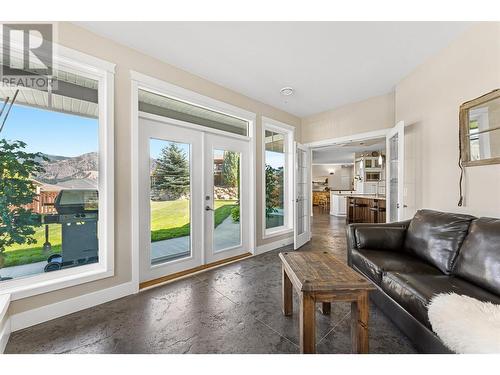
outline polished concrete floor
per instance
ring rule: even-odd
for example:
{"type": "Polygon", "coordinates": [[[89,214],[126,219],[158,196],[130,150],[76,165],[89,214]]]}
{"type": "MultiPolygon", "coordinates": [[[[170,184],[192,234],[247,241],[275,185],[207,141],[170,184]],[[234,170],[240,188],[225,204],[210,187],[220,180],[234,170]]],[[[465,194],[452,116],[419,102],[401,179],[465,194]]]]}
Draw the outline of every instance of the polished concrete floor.
{"type": "MultiPolygon", "coordinates": [[[[284,317],[281,313],[281,269],[278,253],[288,248],[284,248],[237,262],[92,308],[13,333],[6,349],[6,353],[298,353],[298,306],[295,300],[293,317],[284,317]]],[[[348,303],[334,303],[330,317],[317,314],[317,352],[322,353],[350,353],[350,308],[348,303]]],[[[415,353],[415,349],[408,340],[373,304],[370,313],[370,353],[415,353]]],[[[342,259],[346,260],[345,227],[343,221],[317,211],[314,216],[312,241],[304,247],[303,251],[325,249],[333,252],[342,259]]]]}

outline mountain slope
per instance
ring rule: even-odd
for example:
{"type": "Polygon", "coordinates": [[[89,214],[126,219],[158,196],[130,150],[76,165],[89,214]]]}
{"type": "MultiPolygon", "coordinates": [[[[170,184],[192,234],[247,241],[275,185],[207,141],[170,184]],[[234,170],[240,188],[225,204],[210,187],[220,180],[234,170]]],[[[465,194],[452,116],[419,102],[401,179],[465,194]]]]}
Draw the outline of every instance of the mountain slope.
{"type": "Polygon", "coordinates": [[[98,155],[95,151],[74,157],[66,157],[50,155],[45,155],[50,159],[47,161],[43,161],[42,164],[45,170],[45,171],[35,176],[38,181],[56,185],[63,182],[73,180],[87,179],[91,181],[97,181],[98,175],[98,155]]]}

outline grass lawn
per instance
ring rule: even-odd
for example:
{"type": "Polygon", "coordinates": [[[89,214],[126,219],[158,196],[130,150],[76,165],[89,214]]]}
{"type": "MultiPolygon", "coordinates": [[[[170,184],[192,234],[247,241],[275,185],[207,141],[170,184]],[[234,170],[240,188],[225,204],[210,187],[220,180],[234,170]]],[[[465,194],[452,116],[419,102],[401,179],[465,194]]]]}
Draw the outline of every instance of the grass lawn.
{"type": "MultiPolygon", "coordinates": [[[[176,201],[151,202],[152,211],[151,236],[152,242],[189,235],[190,230],[188,221],[189,213],[189,205],[187,200],[178,200],[176,201]]],[[[44,261],[52,254],[60,252],[61,248],[61,226],[58,224],[49,225],[49,239],[53,247],[50,252],[43,252],[43,244],[45,241],[45,226],[37,227],[34,237],[37,241],[30,245],[14,245],[5,250],[5,263],[4,267],[7,267],[44,261]]],[[[215,226],[217,226],[229,216],[235,204],[234,200],[215,200],[215,226]]]]}
{"type": "MultiPolygon", "coordinates": [[[[151,236],[151,241],[153,242],[190,235],[189,234],[190,230],[189,221],[189,205],[187,200],[179,200],[175,201],[151,202],[152,211],[151,236]]],[[[235,205],[235,201],[231,200],[215,200],[215,228],[230,215],[232,209],[235,205]]]]}

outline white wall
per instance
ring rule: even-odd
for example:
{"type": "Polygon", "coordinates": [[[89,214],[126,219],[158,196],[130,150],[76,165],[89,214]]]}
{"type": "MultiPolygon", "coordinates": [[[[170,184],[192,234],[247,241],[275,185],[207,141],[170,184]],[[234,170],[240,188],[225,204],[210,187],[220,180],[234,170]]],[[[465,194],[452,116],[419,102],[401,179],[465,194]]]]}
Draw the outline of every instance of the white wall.
{"type": "Polygon", "coordinates": [[[458,167],[459,147],[459,106],[464,102],[475,98],[500,87],[500,23],[481,23],[471,28],[444,50],[420,66],[396,86],[395,97],[395,116],[397,121],[402,120],[407,124],[407,140],[410,146],[406,149],[407,163],[414,164],[414,172],[406,177],[415,181],[415,203],[417,208],[430,208],[448,211],[469,213],[474,215],[500,217],[500,165],[471,167],[466,169],[465,198],[465,206],[460,209],[457,205],[459,194],[458,184],[460,171],[458,167]]]}
{"type": "Polygon", "coordinates": [[[313,181],[323,181],[328,177],[328,188],[335,190],[350,190],[353,177],[353,166],[347,166],[345,167],[341,164],[316,164],[312,166],[312,171],[313,181]],[[330,175],[330,171],[334,173],[333,175],[330,175]]]}
{"type": "Polygon", "coordinates": [[[350,104],[328,111],[306,117],[301,119],[302,138],[302,142],[305,143],[345,136],[387,128],[394,126],[394,93],[388,93],[388,94],[371,98],[366,100],[350,104]]]}

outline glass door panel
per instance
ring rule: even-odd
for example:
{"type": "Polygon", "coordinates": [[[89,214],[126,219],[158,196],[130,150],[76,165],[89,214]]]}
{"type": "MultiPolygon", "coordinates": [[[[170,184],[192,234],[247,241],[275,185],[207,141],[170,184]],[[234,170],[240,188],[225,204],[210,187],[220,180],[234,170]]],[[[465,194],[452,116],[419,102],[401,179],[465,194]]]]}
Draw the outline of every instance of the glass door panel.
{"type": "Polygon", "coordinates": [[[213,164],[213,195],[214,199],[213,224],[213,247],[215,253],[228,249],[241,246],[240,196],[240,168],[241,154],[237,152],[215,149],[212,156],[213,164]]]}
{"type": "Polygon", "coordinates": [[[191,197],[190,145],[185,143],[150,138],[150,221],[151,243],[150,259],[151,265],[155,265],[191,256],[191,197]]]}
{"type": "Polygon", "coordinates": [[[389,139],[390,153],[389,152],[390,158],[389,162],[390,174],[389,188],[390,190],[390,221],[393,222],[398,220],[398,187],[399,183],[398,178],[399,163],[398,158],[398,134],[396,134],[389,139]]]}
{"type": "Polygon", "coordinates": [[[386,216],[388,221],[391,222],[402,220],[404,204],[404,157],[404,145],[405,139],[404,122],[398,122],[395,127],[389,130],[386,136],[387,164],[386,176],[387,208],[388,211],[386,216]]]}
{"type": "Polygon", "coordinates": [[[306,224],[304,206],[306,203],[305,194],[307,187],[306,171],[305,162],[305,151],[298,149],[297,154],[297,167],[298,171],[297,176],[297,217],[298,221],[297,226],[299,235],[305,233],[305,222],[306,224]]]}
{"type": "Polygon", "coordinates": [[[311,203],[310,196],[310,189],[311,185],[309,176],[310,174],[308,149],[298,144],[296,145],[295,160],[295,167],[294,182],[295,198],[294,221],[294,248],[296,249],[300,247],[310,240],[310,207],[311,203]]]}

